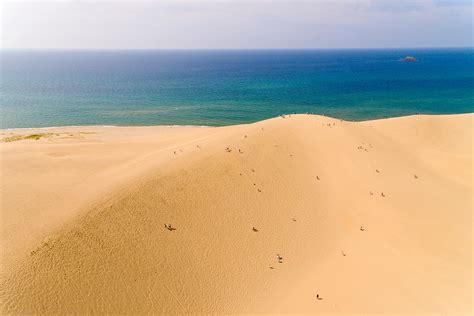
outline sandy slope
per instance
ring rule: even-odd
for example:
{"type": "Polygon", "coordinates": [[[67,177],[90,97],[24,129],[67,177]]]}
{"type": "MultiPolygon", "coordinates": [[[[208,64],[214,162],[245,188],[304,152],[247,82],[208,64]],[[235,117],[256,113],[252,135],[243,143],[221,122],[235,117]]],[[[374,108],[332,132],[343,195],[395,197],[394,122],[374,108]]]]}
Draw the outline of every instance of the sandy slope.
{"type": "MultiPolygon", "coordinates": [[[[116,128],[90,127],[41,130],[54,133],[38,140],[25,139],[1,144],[2,277],[1,296],[3,311],[7,313],[57,313],[244,312],[333,313],[472,314],[472,177],[473,115],[419,116],[355,123],[308,115],[291,115],[252,124],[218,128],[176,127],[138,127],[116,128]],[[170,223],[176,230],[165,230],[164,223],[170,223]],[[277,254],[283,258],[279,264],[277,254]]],[[[35,131],[21,130],[25,135],[35,131]]]]}

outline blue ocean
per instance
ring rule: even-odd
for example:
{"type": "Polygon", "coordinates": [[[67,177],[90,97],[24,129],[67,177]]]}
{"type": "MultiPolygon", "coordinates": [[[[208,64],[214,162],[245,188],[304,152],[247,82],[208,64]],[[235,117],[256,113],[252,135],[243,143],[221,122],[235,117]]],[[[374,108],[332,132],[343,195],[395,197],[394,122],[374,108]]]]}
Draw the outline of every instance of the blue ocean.
{"type": "Polygon", "coordinates": [[[315,113],[348,120],[364,120],[408,115],[417,113],[444,114],[474,112],[474,48],[453,49],[279,50],[190,50],[60,51],[35,50],[27,51],[5,50],[1,52],[0,128],[84,125],[207,125],[216,126],[252,122],[277,116],[284,113],[315,113]],[[416,61],[403,61],[404,56],[415,56],[416,61]]]}

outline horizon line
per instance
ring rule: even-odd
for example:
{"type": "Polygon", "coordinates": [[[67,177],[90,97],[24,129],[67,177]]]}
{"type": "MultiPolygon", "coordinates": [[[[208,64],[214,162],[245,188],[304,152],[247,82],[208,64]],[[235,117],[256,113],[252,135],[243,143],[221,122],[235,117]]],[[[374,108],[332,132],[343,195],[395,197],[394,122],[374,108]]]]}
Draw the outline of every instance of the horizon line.
{"type": "Polygon", "coordinates": [[[463,49],[474,48],[474,45],[470,46],[424,46],[412,47],[408,46],[386,47],[319,47],[297,48],[299,47],[291,48],[277,48],[279,47],[269,48],[99,48],[101,47],[93,48],[62,48],[58,47],[42,48],[25,48],[1,47],[0,51],[34,51],[32,50],[39,51],[248,51],[283,50],[371,50],[394,49],[463,49]]]}

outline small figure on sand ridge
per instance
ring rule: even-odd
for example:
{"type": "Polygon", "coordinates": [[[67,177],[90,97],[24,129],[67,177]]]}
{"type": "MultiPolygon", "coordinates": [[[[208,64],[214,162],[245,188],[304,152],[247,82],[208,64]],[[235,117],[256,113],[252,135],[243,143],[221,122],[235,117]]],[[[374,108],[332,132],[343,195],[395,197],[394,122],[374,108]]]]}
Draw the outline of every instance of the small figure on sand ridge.
{"type": "Polygon", "coordinates": [[[418,177],[415,173],[414,178],[417,179],[418,179],[418,177]]]}
{"type": "Polygon", "coordinates": [[[366,229],[362,226],[360,226],[360,231],[364,231],[366,229]]]}
{"type": "Polygon", "coordinates": [[[252,230],[255,232],[259,232],[257,231],[259,230],[254,227],[252,227],[252,230]]]}
{"type": "Polygon", "coordinates": [[[319,180],[320,180],[319,176],[316,176],[316,179],[319,180]]]}
{"type": "Polygon", "coordinates": [[[278,254],[277,253],[277,258],[279,263],[282,263],[283,257],[282,257],[278,254]]]}
{"type": "Polygon", "coordinates": [[[170,225],[172,224],[164,224],[165,228],[169,230],[169,231],[173,231],[177,229],[175,228],[174,228],[170,225]]]}
{"type": "Polygon", "coordinates": [[[385,197],[385,195],[382,191],[381,193],[381,196],[384,197],[385,197]]]}
{"type": "Polygon", "coordinates": [[[317,300],[322,300],[322,298],[318,293],[316,296],[317,300]]]}

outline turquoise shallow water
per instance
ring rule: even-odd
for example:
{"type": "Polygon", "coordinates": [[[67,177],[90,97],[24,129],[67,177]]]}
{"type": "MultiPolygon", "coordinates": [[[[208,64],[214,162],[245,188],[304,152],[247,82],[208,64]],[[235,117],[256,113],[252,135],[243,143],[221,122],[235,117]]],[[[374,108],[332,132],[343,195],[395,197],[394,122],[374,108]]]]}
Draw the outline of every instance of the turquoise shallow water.
{"type": "Polygon", "coordinates": [[[317,113],[350,120],[363,120],[420,113],[439,114],[474,112],[474,48],[456,49],[331,50],[169,51],[1,51],[1,113],[0,128],[76,125],[146,125],[169,124],[196,125],[224,125],[256,121],[286,113],[317,113]],[[417,62],[407,62],[400,59],[407,55],[416,56],[417,62]]]}

